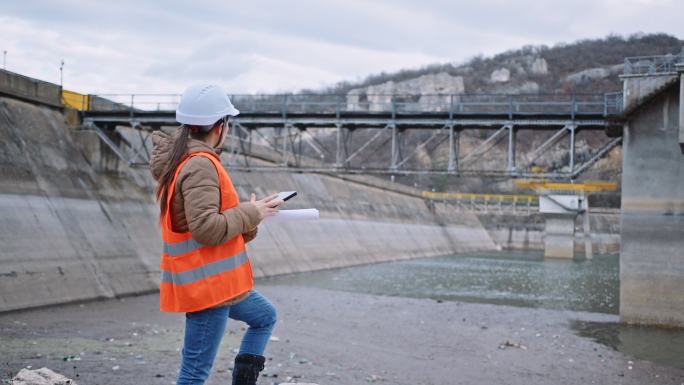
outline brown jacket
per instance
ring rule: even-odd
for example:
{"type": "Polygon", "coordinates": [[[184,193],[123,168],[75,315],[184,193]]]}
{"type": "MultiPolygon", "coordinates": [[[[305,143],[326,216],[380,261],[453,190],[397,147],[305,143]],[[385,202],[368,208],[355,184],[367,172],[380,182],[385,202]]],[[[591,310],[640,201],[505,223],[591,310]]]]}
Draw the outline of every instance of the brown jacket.
{"type": "MultiPolygon", "coordinates": [[[[170,207],[172,227],[175,232],[191,232],[193,239],[202,244],[213,246],[222,244],[239,234],[243,235],[245,242],[249,242],[256,237],[257,227],[260,221],[257,207],[253,204],[248,202],[241,202],[235,207],[220,213],[220,195],[218,174],[212,162],[204,157],[194,157],[187,162],[181,170],[176,181],[170,207]]],[[[151,135],[154,147],[150,163],[150,169],[154,179],[158,181],[168,161],[174,142],[175,136],[171,136],[160,131],[156,131],[151,135]]],[[[188,143],[188,153],[207,152],[219,158],[210,146],[201,141],[190,139],[188,143]]],[[[246,298],[247,294],[220,305],[230,305],[246,298]]]]}

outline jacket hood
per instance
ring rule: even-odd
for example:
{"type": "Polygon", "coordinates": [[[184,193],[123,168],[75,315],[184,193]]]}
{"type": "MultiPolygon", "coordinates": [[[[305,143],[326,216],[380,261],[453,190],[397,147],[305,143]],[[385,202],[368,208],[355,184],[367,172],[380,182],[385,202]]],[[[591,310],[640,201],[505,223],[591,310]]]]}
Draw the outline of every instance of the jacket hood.
{"type": "MultiPolygon", "coordinates": [[[[150,161],[150,170],[155,181],[159,180],[164,170],[168,163],[175,141],[181,130],[177,130],[173,135],[168,134],[162,131],[154,131],[151,136],[153,144],[153,149],[150,161]]],[[[211,154],[220,160],[219,156],[213,148],[201,141],[194,139],[189,139],[187,147],[187,154],[190,154],[198,152],[206,152],[211,154]]]]}

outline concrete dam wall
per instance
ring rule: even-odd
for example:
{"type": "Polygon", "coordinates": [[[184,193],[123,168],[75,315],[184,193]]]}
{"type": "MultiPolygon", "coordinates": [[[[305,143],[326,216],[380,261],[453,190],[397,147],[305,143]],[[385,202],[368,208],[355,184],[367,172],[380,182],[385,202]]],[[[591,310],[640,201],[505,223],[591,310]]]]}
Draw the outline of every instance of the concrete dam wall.
{"type": "Polygon", "coordinates": [[[73,142],[65,127],[63,115],[57,111],[9,99],[0,99],[0,133],[3,139],[0,145],[0,266],[0,310],[9,310],[65,302],[149,291],[155,287],[155,267],[149,263],[158,250],[154,207],[149,204],[149,194],[134,184],[115,175],[97,174],[73,142]]]}
{"type": "MultiPolygon", "coordinates": [[[[92,132],[69,129],[59,111],[7,98],[0,98],[0,203],[0,311],[4,311],[67,302],[134,294],[156,290],[159,279],[159,255],[161,248],[157,220],[158,210],[152,195],[153,182],[147,170],[130,170],[118,164],[92,132]]],[[[326,175],[232,172],[231,176],[242,199],[253,191],[262,196],[274,191],[297,190],[301,194],[287,204],[287,208],[317,207],[321,212],[321,220],[313,222],[261,224],[257,239],[247,246],[257,277],[374,262],[492,249],[497,247],[476,216],[445,207],[432,211],[420,198],[326,175]]]]}

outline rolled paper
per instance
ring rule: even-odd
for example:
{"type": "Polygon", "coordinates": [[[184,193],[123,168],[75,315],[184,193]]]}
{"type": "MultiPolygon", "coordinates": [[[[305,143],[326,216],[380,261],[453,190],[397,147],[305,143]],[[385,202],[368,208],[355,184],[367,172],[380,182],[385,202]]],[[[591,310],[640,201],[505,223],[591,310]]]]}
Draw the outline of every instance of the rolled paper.
{"type": "Polygon", "coordinates": [[[308,209],[281,210],[279,210],[275,215],[264,218],[264,221],[274,222],[289,221],[308,220],[312,220],[319,219],[319,210],[313,208],[308,209]]]}

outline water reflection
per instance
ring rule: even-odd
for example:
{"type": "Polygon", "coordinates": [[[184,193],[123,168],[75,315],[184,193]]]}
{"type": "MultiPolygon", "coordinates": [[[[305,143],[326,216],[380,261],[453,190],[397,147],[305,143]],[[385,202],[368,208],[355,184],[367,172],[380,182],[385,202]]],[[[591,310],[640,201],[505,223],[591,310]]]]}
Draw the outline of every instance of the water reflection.
{"type": "Polygon", "coordinates": [[[632,326],[606,323],[576,321],[572,324],[572,328],[577,331],[579,335],[590,338],[621,352],[629,354],[635,357],[674,367],[684,368],[684,331],[680,329],[667,329],[654,327],[632,326]]]}

